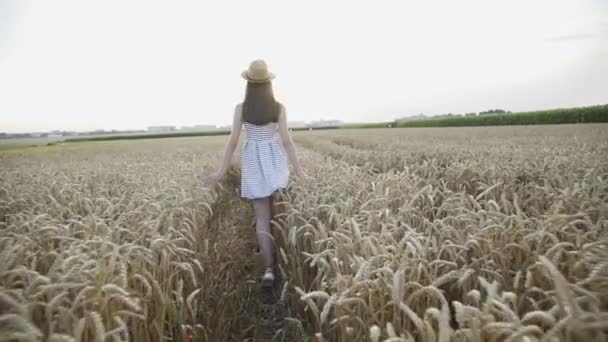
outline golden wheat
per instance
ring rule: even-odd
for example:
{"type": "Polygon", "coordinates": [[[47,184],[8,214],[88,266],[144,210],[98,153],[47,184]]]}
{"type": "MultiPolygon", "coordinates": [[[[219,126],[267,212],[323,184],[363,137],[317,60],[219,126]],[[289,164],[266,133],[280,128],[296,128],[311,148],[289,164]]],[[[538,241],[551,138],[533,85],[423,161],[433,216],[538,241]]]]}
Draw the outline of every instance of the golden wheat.
{"type": "MultiPolygon", "coordinates": [[[[288,209],[273,222],[280,276],[286,280],[278,290],[281,303],[289,305],[289,312],[273,341],[286,340],[290,332],[302,339],[326,341],[605,341],[608,332],[608,129],[606,125],[496,127],[445,129],[405,129],[309,132],[296,134],[303,163],[315,182],[294,181],[280,204],[288,209]]],[[[150,141],[83,144],[73,148],[59,146],[44,153],[0,154],[0,339],[67,341],[134,340],[224,341],[253,339],[250,303],[254,301],[251,208],[238,198],[238,168],[233,168],[222,186],[215,190],[203,188],[201,178],[211,172],[222,150],[223,138],[191,138],[150,141]]]]}

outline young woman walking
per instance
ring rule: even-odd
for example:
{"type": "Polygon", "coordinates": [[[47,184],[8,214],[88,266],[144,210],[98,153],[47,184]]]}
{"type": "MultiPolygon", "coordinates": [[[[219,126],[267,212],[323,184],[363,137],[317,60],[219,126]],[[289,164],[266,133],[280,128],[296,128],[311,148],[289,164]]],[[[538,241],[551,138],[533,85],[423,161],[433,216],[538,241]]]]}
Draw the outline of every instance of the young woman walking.
{"type": "Polygon", "coordinates": [[[272,205],[271,196],[278,190],[283,189],[288,185],[289,171],[287,163],[288,158],[298,178],[305,176],[296,155],[295,146],[289,134],[285,106],[274,99],[271,81],[274,77],[273,73],[269,72],[266,63],[262,60],[254,60],[242,75],[247,81],[244,101],[235,107],[232,129],[219,170],[207,178],[207,184],[211,186],[222,180],[228,169],[242,129],[244,127],[246,139],[243,145],[241,160],[241,196],[252,201],[255,210],[256,220],[256,235],[265,266],[265,271],[262,277],[262,285],[271,286],[274,280],[273,265],[274,247],[274,240],[271,233],[272,205]]]}

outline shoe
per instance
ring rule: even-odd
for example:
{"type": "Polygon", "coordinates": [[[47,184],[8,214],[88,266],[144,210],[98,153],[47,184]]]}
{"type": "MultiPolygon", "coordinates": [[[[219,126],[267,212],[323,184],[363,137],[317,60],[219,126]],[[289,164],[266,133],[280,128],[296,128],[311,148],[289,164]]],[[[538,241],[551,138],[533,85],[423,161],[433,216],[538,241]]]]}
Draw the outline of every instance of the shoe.
{"type": "Polygon", "coordinates": [[[274,274],[272,268],[267,268],[264,273],[262,277],[262,286],[265,287],[272,287],[274,280],[274,274]]]}

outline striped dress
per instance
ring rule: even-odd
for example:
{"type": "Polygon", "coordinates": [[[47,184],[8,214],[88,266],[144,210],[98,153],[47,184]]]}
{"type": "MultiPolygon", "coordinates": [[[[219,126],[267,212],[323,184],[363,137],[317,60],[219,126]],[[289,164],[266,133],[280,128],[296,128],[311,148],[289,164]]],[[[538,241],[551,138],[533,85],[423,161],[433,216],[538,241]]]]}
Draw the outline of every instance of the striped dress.
{"type": "Polygon", "coordinates": [[[244,126],[246,139],[243,145],[243,149],[241,157],[241,196],[248,199],[261,198],[268,197],[277,190],[285,188],[288,182],[289,172],[284,149],[277,136],[277,123],[272,122],[264,125],[256,125],[245,122],[244,126]]]}

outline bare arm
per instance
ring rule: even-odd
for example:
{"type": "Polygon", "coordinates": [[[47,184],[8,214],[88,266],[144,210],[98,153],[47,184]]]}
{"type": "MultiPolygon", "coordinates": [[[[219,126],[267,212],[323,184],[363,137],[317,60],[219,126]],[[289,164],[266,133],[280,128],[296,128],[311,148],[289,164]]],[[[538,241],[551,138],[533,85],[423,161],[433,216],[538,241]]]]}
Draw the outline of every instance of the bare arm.
{"type": "Polygon", "coordinates": [[[233,155],[235,149],[238,143],[239,138],[242,126],[241,105],[237,105],[235,109],[233,120],[232,129],[230,136],[225,148],[224,156],[217,172],[215,175],[211,176],[211,181],[216,182],[222,179],[225,175],[230,165],[233,155]]]}
{"type": "Polygon", "coordinates": [[[298,177],[303,177],[304,173],[300,165],[299,161],[297,157],[295,145],[292,140],[288,130],[287,123],[286,112],[285,108],[282,104],[278,122],[279,124],[279,132],[281,139],[283,145],[287,154],[289,160],[294,169],[295,172],[298,177]]]}

